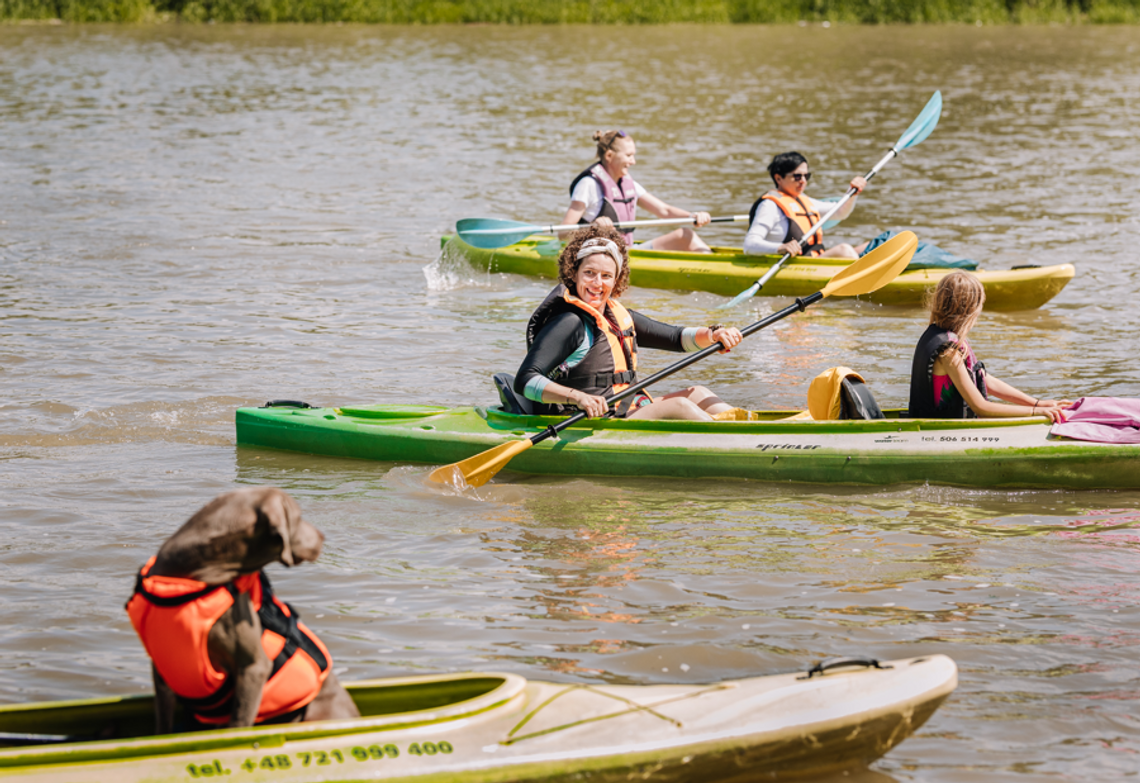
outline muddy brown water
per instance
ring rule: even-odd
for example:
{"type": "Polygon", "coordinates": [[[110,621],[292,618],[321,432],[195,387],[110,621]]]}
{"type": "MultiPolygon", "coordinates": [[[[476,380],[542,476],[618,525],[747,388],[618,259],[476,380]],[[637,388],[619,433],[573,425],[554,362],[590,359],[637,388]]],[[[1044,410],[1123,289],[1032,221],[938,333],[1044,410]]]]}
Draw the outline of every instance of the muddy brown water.
{"type": "MultiPolygon", "coordinates": [[[[320,562],[270,575],[332,649],[342,679],[485,668],[565,681],[694,682],[793,669],[826,656],[951,654],[961,667],[961,687],[922,731],[865,773],[866,780],[975,781],[1117,778],[1139,769],[1140,493],[782,486],[745,482],[532,478],[509,474],[468,498],[424,484],[428,467],[333,460],[234,447],[233,409],[287,396],[319,404],[386,402],[491,403],[490,374],[518,366],[524,322],[548,284],[436,263],[439,237],[460,217],[491,216],[552,222],[562,215],[569,178],[589,162],[593,129],[623,127],[639,141],[638,179],[669,202],[725,215],[744,211],[765,188],[763,168],[771,154],[795,147],[811,157],[816,195],[836,195],[883,154],[937,88],[947,105],[935,135],[887,167],[833,239],[855,240],[898,226],[992,267],[1075,262],[1078,276],[1053,302],[1036,311],[984,315],[973,343],[993,373],[1039,395],[1140,395],[1137,371],[1140,41],[1132,28],[816,28],[167,27],[0,27],[0,531],[0,703],[137,692],[150,688],[147,661],[122,609],[134,572],[168,534],[214,494],[238,486],[274,484],[289,490],[329,538],[320,562]]],[[[802,407],[811,376],[842,363],[861,370],[884,405],[904,405],[911,349],[925,322],[920,311],[835,301],[791,319],[675,380],[706,383],[745,407],[802,407]]],[[[626,301],[669,322],[707,324],[722,299],[702,293],[632,289],[626,301]]],[[[759,298],[735,317],[748,322],[783,303],[759,298]]],[[[741,229],[718,229],[709,240],[739,245],[741,229]]]]}

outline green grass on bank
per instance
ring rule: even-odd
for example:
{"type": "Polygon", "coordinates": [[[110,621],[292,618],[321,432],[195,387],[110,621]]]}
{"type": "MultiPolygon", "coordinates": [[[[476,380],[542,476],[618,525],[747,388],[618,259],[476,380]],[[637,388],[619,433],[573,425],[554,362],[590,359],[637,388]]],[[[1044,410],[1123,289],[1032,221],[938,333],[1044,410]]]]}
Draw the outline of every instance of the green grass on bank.
{"type": "Polygon", "coordinates": [[[0,21],[57,20],[72,23],[174,21],[197,22],[344,22],[406,24],[467,23],[527,24],[591,23],[612,24],[646,24],[680,22],[744,23],[783,23],[827,21],[839,23],[1135,23],[1140,22],[1140,0],[0,0],[0,21]]]}

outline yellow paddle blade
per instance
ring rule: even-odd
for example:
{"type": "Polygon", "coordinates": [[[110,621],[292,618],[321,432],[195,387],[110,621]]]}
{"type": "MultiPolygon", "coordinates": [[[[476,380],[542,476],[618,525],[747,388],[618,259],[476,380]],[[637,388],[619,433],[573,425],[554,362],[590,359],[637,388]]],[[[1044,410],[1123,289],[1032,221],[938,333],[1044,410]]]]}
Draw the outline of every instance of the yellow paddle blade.
{"type": "Polygon", "coordinates": [[[916,235],[909,231],[903,231],[833,276],[821,292],[824,297],[833,295],[848,296],[855,296],[873,292],[895,279],[909,263],[916,250],[918,241],[916,235]]]}
{"type": "Polygon", "coordinates": [[[461,489],[482,486],[506,466],[511,459],[530,448],[533,444],[531,440],[520,440],[506,443],[459,462],[438,468],[430,474],[429,479],[436,483],[446,483],[461,489]]]}

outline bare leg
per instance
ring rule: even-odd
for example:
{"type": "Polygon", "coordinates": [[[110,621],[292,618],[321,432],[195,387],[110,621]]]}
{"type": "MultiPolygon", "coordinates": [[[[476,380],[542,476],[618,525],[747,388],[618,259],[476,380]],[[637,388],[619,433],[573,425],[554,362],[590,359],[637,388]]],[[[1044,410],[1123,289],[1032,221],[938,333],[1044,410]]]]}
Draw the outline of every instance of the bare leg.
{"type": "Polygon", "coordinates": [[[683,397],[677,397],[669,399],[661,399],[638,409],[626,418],[632,419],[675,420],[709,421],[713,418],[688,399],[683,397]]]}
{"type": "Polygon", "coordinates": [[[684,227],[656,238],[652,240],[654,250],[659,250],[704,253],[710,253],[711,249],[697,234],[692,228],[684,227]]]}
{"type": "Polygon", "coordinates": [[[717,414],[734,408],[726,403],[705,387],[695,386],[667,394],[653,403],[638,409],[626,418],[653,419],[661,420],[672,419],[709,421],[717,414]]]}
{"type": "Polygon", "coordinates": [[[820,257],[855,259],[859,257],[858,253],[854,247],[846,243],[842,243],[825,250],[820,257]]]}
{"type": "Polygon", "coordinates": [[[710,390],[702,386],[694,386],[665,395],[662,399],[685,398],[696,404],[700,409],[712,416],[732,409],[734,407],[726,403],[710,390]]]}

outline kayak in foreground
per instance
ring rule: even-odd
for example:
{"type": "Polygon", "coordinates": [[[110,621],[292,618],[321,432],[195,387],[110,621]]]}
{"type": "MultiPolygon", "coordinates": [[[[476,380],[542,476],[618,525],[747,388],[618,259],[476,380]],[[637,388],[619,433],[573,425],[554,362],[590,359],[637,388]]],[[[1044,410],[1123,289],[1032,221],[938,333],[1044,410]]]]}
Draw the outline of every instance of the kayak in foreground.
{"type": "MultiPolygon", "coordinates": [[[[630,283],[635,286],[686,291],[703,291],[731,297],[748,288],[778,260],[779,256],[747,256],[738,248],[714,247],[711,254],[639,250],[636,246],[629,251],[630,283]]],[[[1038,308],[1057,295],[1074,276],[1075,268],[1070,264],[1017,268],[1010,270],[973,270],[986,289],[986,310],[1014,310],[1038,308]]],[[[537,276],[552,279],[557,278],[557,255],[562,245],[548,237],[536,236],[505,248],[483,249],[472,247],[456,237],[444,236],[444,252],[458,254],[479,270],[537,276]]],[[[842,267],[852,263],[851,259],[802,258],[791,261],[760,290],[764,296],[802,297],[821,289],[842,267]]],[[[925,292],[953,270],[945,268],[909,269],[875,292],[858,298],[881,304],[921,306],[925,292]]]]}
{"type": "Polygon", "coordinates": [[[877,759],[920,727],[957,685],[957,669],[951,658],[936,655],[876,664],[868,659],[842,659],[816,667],[817,673],[765,676],[704,685],[620,686],[529,681],[515,674],[475,673],[380,680],[345,684],[362,713],[357,719],[215,730],[154,737],[152,695],[145,695],[0,707],[0,746],[22,732],[26,741],[46,742],[54,734],[58,744],[0,748],[0,777],[21,783],[187,783],[214,777],[256,783],[299,781],[611,781],[648,778],[673,781],[706,781],[748,774],[763,778],[853,768],[877,759]],[[110,735],[114,739],[84,739],[72,735],[110,735]]]}
{"type": "MultiPolygon", "coordinates": [[[[978,487],[1140,489],[1140,445],[1101,444],[1053,437],[1046,418],[937,420],[899,418],[900,411],[885,411],[885,419],[812,421],[790,419],[790,411],[758,412],[759,421],[686,421],[590,419],[580,422],[514,457],[508,470],[521,473],[575,476],[721,478],[878,485],[920,483],[978,487]]],[[[263,407],[236,410],[237,443],[318,455],[440,465],[455,463],[507,442],[537,433],[565,418],[506,413],[502,408],[377,405],[335,408],[263,407]]]]}

